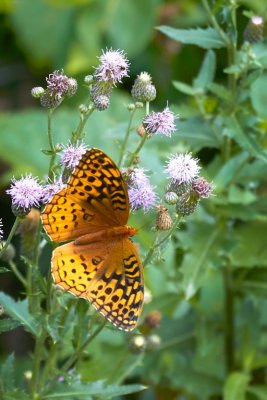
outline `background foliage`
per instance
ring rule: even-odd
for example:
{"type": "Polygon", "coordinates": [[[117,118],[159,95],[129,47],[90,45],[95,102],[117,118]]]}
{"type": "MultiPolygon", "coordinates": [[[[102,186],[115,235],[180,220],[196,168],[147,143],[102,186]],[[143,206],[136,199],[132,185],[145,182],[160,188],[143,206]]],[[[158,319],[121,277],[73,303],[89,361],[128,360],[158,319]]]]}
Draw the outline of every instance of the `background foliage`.
{"type": "MultiPolygon", "coordinates": [[[[44,85],[44,77],[54,70],[63,68],[67,74],[75,76],[82,87],[84,74],[91,73],[101,50],[109,47],[124,49],[131,61],[131,78],[112,97],[111,107],[105,112],[93,115],[87,127],[87,143],[104,150],[116,160],[116,150],[127,124],[128,114],[125,105],[130,101],[129,90],[136,74],[144,70],[151,74],[158,91],[154,109],[164,107],[167,101],[180,116],[179,132],[169,140],[156,138],[148,142],[141,153],[142,165],[153,172],[152,179],[159,193],[163,191],[162,161],[175,151],[192,151],[201,160],[204,175],[215,184],[215,196],[203,202],[196,212],[185,220],[168,244],[145,270],[145,281],[153,297],[143,310],[143,319],[150,311],[157,310],[162,314],[161,326],[152,332],[140,331],[144,335],[153,334],[160,338],[159,346],[139,351],[131,346],[132,336],[106,327],[94,340],[75,370],[69,370],[71,357],[92,330],[90,326],[95,317],[90,314],[86,303],[65,295],[60,300],[67,319],[62,327],[62,314],[36,317],[29,310],[25,294],[12,273],[1,274],[0,302],[4,310],[0,326],[2,332],[0,393],[5,393],[6,399],[29,399],[27,392],[36,355],[32,357],[40,326],[45,325],[50,341],[62,343],[59,369],[66,385],[59,381],[40,399],[124,398],[124,394],[137,392],[144,385],[148,389],[128,396],[134,399],[250,400],[267,399],[266,378],[266,328],[267,324],[266,303],[267,286],[266,213],[267,201],[266,192],[267,74],[267,41],[244,45],[243,33],[249,17],[255,14],[266,17],[266,7],[261,0],[233,1],[204,1],[120,0],[16,1],[7,0],[0,3],[1,19],[1,105],[3,110],[0,116],[1,217],[7,234],[13,219],[5,189],[13,175],[30,172],[41,177],[47,172],[48,160],[40,150],[47,147],[45,112],[37,107],[30,95],[31,86],[44,85]]],[[[65,103],[55,114],[56,141],[66,143],[78,121],[77,107],[86,98],[86,90],[80,89],[77,96],[65,103]]],[[[139,241],[144,255],[149,247],[152,233],[144,228],[140,230],[139,241]]],[[[47,250],[42,261],[42,277],[49,271],[49,254],[47,250]]],[[[143,226],[143,213],[136,213],[133,217],[135,226],[143,226]]],[[[25,262],[16,258],[22,273],[26,270],[25,262]]],[[[149,221],[156,217],[153,213],[145,218],[149,221]]],[[[46,378],[50,371],[47,362],[46,378]]],[[[9,267],[2,261],[1,268],[9,267]]]]}

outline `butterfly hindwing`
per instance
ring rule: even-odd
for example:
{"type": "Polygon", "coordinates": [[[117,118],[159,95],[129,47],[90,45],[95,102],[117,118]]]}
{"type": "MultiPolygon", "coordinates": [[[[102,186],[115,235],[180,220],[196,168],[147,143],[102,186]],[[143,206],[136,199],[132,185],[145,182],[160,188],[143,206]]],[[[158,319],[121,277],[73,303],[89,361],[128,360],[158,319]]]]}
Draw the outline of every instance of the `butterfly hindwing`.
{"type": "Polygon", "coordinates": [[[104,244],[100,242],[92,243],[84,245],[76,245],[74,242],[61,246],[54,250],[52,261],[52,274],[56,284],[75,295],[88,299],[98,311],[117,327],[124,330],[132,330],[136,325],[141,312],[143,301],[143,278],[142,265],[137,251],[133,243],[128,239],[121,239],[116,241],[109,241],[104,244]]]}

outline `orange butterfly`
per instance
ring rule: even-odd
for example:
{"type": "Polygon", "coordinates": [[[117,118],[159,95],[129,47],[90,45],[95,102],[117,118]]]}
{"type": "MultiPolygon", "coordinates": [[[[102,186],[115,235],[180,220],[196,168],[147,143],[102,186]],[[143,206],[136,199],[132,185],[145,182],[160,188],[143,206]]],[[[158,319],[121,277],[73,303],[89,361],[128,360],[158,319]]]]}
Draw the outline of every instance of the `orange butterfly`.
{"type": "Polygon", "coordinates": [[[126,225],[129,217],[129,201],[126,185],[118,168],[112,160],[99,149],[91,149],[85,153],[70,177],[66,187],[56,194],[46,206],[42,214],[42,223],[50,239],[57,242],[72,241],[58,247],[53,251],[52,260],[52,275],[56,284],[75,295],[89,300],[96,309],[117,328],[127,331],[134,329],[140,316],[143,304],[143,268],[137,249],[129,238],[137,233],[136,229],[126,225]]]}

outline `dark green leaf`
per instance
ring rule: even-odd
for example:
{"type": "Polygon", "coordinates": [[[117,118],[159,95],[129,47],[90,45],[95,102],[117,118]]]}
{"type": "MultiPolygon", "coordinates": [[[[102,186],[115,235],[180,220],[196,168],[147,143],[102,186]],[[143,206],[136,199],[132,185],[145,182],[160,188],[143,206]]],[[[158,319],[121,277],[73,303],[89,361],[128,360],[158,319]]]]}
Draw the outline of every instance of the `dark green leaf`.
{"type": "Polygon", "coordinates": [[[267,118],[267,112],[266,108],[267,100],[267,74],[265,74],[261,76],[252,84],[250,94],[252,104],[255,110],[261,117],[266,118],[267,118]]]}
{"type": "Polygon", "coordinates": [[[14,388],[14,363],[15,359],[13,354],[10,354],[2,364],[0,372],[0,388],[1,388],[0,392],[5,392],[14,388]]]}
{"type": "Polygon", "coordinates": [[[221,37],[215,29],[211,28],[201,29],[202,28],[185,30],[183,29],[177,29],[167,26],[160,26],[156,28],[164,34],[172,39],[183,43],[196,45],[202,48],[207,49],[220,48],[225,47],[225,43],[221,37]]]}
{"type": "Polygon", "coordinates": [[[18,321],[17,321],[10,319],[1,319],[0,322],[0,333],[15,329],[17,327],[21,325],[22,324],[18,321]]]}
{"type": "Polygon", "coordinates": [[[173,81],[173,84],[176,89],[183,93],[191,96],[195,96],[197,93],[197,89],[193,88],[193,87],[188,85],[183,82],[177,81],[173,81]]]}
{"type": "Polygon", "coordinates": [[[16,301],[9,296],[2,292],[0,292],[0,303],[4,309],[6,314],[7,314],[11,317],[16,321],[17,321],[21,324],[29,331],[33,334],[37,333],[36,323],[31,315],[28,310],[28,303],[27,299],[26,299],[22,301],[16,301]]]}

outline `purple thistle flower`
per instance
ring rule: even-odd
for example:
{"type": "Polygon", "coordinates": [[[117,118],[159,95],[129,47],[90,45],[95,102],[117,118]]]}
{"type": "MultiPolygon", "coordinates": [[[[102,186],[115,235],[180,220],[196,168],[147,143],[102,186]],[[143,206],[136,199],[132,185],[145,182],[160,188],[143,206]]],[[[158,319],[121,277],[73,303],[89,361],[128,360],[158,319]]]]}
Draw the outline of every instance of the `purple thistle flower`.
{"type": "Polygon", "coordinates": [[[54,195],[64,188],[65,186],[60,178],[58,181],[55,181],[51,183],[49,183],[43,187],[42,196],[42,200],[43,204],[46,204],[50,202],[54,195]]]}
{"type": "Polygon", "coordinates": [[[198,174],[201,168],[198,164],[198,159],[193,158],[191,153],[184,154],[180,154],[176,153],[170,157],[165,170],[172,182],[178,183],[178,184],[191,182],[198,174]]]}
{"type": "Polygon", "coordinates": [[[143,169],[134,168],[134,169],[130,171],[128,178],[129,179],[128,186],[128,192],[130,204],[132,210],[137,210],[141,208],[147,211],[152,208],[155,204],[157,199],[157,195],[154,191],[154,189],[151,185],[148,178],[145,174],[143,169]]]}
{"type": "Polygon", "coordinates": [[[53,93],[55,97],[58,101],[61,97],[66,96],[70,97],[75,94],[75,93],[77,89],[77,82],[74,78],[70,78],[65,75],[63,70],[59,71],[55,71],[49,75],[46,79],[47,83],[47,89],[49,93],[53,93]]]}
{"type": "Polygon", "coordinates": [[[4,232],[3,230],[3,227],[2,218],[0,218],[0,242],[3,238],[4,232]]]}
{"type": "Polygon", "coordinates": [[[79,162],[82,156],[86,151],[87,150],[87,146],[82,143],[78,145],[75,146],[70,143],[63,149],[61,156],[61,162],[66,168],[71,169],[75,168],[79,162]]]}
{"type": "Polygon", "coordinates": [[[21,179],[17,180],[14,177],[12,180],[11,188],[6,191],[7,194],[11,195],[12,207],[16,210],[22,210],[26,212],[30,210],[34,206],[38,207],[40,204],[42,196],[42,188],[38,181],[36,177],[33,177],[30,173],[24,177],[22,175],[21,179]]]}
{"type": "Polygon", "coordinates": [[[170,111],[168,107],[167,107],[161,112],[153,112],[145,117],[143,120],[143,124],[148,134],[154,134],[154,133],[163,135],[164,136],[171,137],[172,133],[176,130],[176,127],[174,122],[176,117],[175,117],[174,113],[170,111]]]}
{"type": "Polygon", "coordinates": [[[117,50],[112,50],[112,47],[109,51],[107,49],[105,53],[102,49],[102,54],[99,58],[100,64],[96,69],[94,75],[97,81],[111,81],[114,85],[118,82],[121,82],[122,78],[128,75],[129,66],[129,62],[126,57],[123,51],[117,50]]]}

